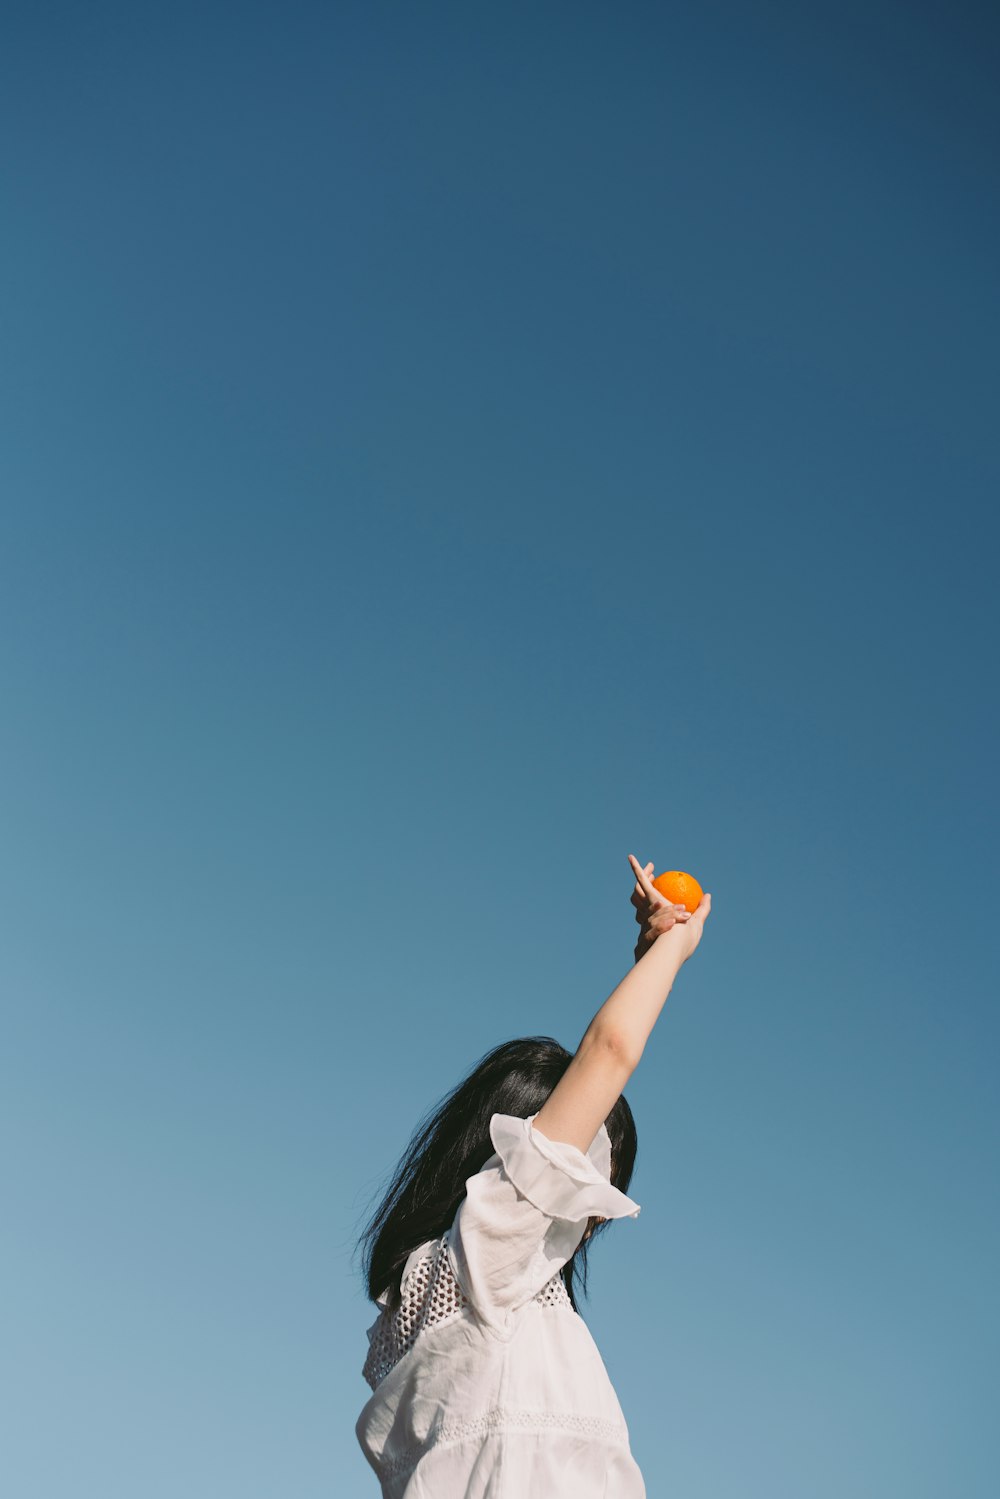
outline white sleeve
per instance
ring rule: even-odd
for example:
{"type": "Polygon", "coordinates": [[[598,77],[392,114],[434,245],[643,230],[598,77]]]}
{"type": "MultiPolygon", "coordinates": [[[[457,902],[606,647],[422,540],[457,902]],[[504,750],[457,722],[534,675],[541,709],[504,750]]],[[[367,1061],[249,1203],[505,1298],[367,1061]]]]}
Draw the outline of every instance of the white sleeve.
{"type": "Polygon", "coordinates": [[[578,1249],[590,1217],[617,1218],[638,1216],[641,1207],[610,1183],[611,1144],[604,1124],[586,1155],[573,1145],[552,1141],[533,1129],[534,1114],[525,1119],[497,1113],[491,1117],[490,1136],[496,1152],[466,1184],[466,1193],[447,1237],[455,1274],[479,1319],[501,1332],[509,1326],[511,1314],[532,1299],[578,1249]]]}

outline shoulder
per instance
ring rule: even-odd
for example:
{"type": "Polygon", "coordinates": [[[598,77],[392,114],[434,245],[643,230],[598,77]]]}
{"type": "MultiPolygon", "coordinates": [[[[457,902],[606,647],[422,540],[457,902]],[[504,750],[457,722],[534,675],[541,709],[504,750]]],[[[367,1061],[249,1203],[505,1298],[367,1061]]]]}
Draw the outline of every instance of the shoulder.
{"type": "Polygon", "coordinates": [[[519,1193],[546,1216],[576,1223],[595,1216],[605,1218],[638,1217],[641,1207],[611,1184],[611,1142],[603,1123],[587,1153],[572,1144],[551,1140],[533,1127],[534,1114],[525,1118],[497,1113],[491,1117],[490,1136],[496,1152],[483,1169],[497,1165],[519,1193]]]}

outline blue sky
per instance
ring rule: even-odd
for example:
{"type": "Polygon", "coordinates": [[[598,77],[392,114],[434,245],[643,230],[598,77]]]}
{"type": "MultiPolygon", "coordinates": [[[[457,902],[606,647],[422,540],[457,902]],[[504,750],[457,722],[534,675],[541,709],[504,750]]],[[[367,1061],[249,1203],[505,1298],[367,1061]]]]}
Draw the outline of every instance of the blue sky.
{"type": "Polygon", "coordinates": [[[713,915],[628,1088],[641,1139],[632,1193],[644,1211],[599,1242],[586,1314],[620,1397],[650,1494],[702,1499],[993,1499],[1000,1465],[993,1400],[1000,1356],[996,964],[997,26],[984,6],[723,4],[673,14],[659,6],[24,7],[7,11],[0,98],[4,190],[0,458],[0,880],[6,929],[0,945],[4,1466],[17,1499],[364,1499],[376,1489],[354,1439],[369,1313],[352,1248],[358,1230],[419,1116],[500,1039],[543,1032],[571,1047],[632,960],[629,853],[694,872],[713,893],[713,915]]]}

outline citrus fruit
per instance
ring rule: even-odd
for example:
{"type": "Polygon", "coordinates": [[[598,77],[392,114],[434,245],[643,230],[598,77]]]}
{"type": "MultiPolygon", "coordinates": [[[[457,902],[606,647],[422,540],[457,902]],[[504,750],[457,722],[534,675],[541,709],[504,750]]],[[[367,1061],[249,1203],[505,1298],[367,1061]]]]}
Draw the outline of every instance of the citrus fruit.
{"type": "Polygon", "coordinates": [[[681,871],[674,870],[661,873],[652,882],[655,888],[672,904],[684,906],[689,913],[693,913],[701,901],[703,893],[701,885],[692,875],[681,871]]]}

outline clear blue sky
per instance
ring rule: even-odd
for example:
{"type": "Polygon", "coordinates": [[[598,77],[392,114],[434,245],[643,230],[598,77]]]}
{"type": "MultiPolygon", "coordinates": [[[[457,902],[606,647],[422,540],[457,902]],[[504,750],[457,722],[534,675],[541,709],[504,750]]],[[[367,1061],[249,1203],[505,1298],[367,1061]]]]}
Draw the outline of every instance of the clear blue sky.
{"type": "Polygon", "coordinates": [[[543,1032],[571,1045],[632,960],[627,852],[699,875],[715,902],[703,945],[680,978],[628,1092],[639,1126],[638,1221],[619,1224],[594,1250],[588,1318],[620,1397],[652,1499],[994,1499],[1000,1485],[996,883],[998,29],[985,5],[720,4],[549,5],[25,6],[6,9],[0,96],[3,241],[0,464],[2,1368],[4,1490],[20,1499],[373,1499],[376,1487],[354,1439],[368,1322],[353,1239],[419,1116],[498,1040],[543,1032]]]}

